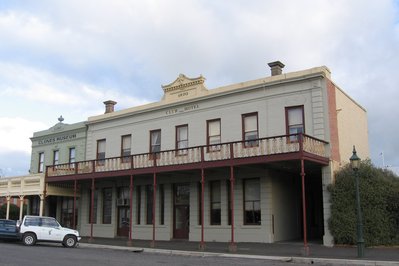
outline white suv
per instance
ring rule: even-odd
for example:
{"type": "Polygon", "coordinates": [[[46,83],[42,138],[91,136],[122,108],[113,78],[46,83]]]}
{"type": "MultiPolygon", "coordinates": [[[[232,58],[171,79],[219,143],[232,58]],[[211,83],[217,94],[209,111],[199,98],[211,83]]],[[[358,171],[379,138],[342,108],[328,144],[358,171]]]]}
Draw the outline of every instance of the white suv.
{"type": "Polygon", "coordinates": [[[64,247],[75,247],[81,238],[78,231],[67,228],[62,227],[55,218],[50,217],[34,216],[25,216],[20,224],[19,229],[20,236],[24,245],[33,246],[37,241],[50,242],[58,242],[62,243],[64,247]]]}

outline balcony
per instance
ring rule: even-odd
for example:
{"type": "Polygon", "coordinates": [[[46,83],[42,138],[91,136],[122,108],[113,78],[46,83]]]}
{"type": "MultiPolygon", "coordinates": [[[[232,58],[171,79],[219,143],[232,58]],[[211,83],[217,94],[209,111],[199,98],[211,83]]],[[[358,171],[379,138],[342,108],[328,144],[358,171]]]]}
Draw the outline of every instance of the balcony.
{"type": "Polygon", "coordinates": [[[89,176],[110,176],[118,174],[122,175],[127,174],[141,174],[191,169],[195,169],[235,165],[262,163],[277,161],[297,160],[301,159],[308,160],[328,166],[329,160],[328,142],[303,134],[296,134],[294,135],[284,135],[253,140],[224,143],[215,145],[191,147],[186,149],[172,150],[168,150],[157,153],[153,153],[137,154],[126,157],[117,157],[48,166],[46,168],[47,181],[56,180],[67,180],[79,176],[79,180],[89,176]]]}

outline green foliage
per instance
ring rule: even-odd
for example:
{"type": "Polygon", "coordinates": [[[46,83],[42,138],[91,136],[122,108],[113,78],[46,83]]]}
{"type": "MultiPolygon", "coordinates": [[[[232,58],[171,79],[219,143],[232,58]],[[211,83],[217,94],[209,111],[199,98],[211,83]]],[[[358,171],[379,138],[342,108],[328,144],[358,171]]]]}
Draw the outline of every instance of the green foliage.
{"type": "MultiPolygon", "coordinates": [[[[14,220],[19,220],[20,209],[17,205],[13,204],[10,204],[9,217],[9,219],[14,220]]],[[[0,217],[1,219],[5,219],[6,217],[7,208],[7,204],[3,204],[0,208],[0,217]]],[[[26,213],[27,206],[25,205],[24,205],[23,214],[24,216],[26,213]]]]}
{"type": "MultiPolygon", "coordinates": [[[[388,170],[377,168],[372,165],[370,161],[362,161],[358,171],[359,177],[360,197],[363,221],[363,233],[366,246],[383,245],[395,245],[399,244],[399,179],[395,174],[388,170]]],[[[348,165],[336,173],[334,184],[329,186],[329,190],[331,194],[331,217],[329,221],[329,227],[335,240],[335,244],[356,244],[357,240],[356,229],[357,222],[356,211],[355,184],[355,176],[353,170],[348,165]]]]}

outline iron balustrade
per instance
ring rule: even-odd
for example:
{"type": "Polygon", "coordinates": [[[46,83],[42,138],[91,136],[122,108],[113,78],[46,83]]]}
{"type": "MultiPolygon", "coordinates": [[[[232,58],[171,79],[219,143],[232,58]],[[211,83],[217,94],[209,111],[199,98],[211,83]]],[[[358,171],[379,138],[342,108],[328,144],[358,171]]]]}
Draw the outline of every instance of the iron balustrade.
{"type": "Polygon", "coordinates": [[[46,169],[47,177],[93,173],[148,168],[155,167],[180,165],[207,162],[211,162],[241,158],[248,158],[252,157],[291,153],[307,153],[321,157],[328,158],[327,147],[328,142],[303,134],[292,134],[263,138],[251,141],[251,146],[245,141],[240,141],[192,147],[183,149],[167,150],[155,153],[134,154],[126,158],[126,156],[108,158],[97,160],[93,160],[47,166],[46,169]]]}

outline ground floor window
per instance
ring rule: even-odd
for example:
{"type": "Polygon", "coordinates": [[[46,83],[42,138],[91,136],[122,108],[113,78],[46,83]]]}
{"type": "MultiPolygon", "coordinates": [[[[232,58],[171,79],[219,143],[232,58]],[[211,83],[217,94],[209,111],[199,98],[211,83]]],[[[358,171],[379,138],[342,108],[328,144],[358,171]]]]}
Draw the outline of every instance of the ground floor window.
{"type": "Polygon", "coordinates": [[[40,209],[40,197],[38,196],[32,196],[30,200],[30,214],[35,215],[39,215],[40,209]]]}
{"type": "Polygon", "coordinates": [[[153,186],[151,185],[147,185],[146,188],[146,224],[153,224],[153,186]]]}
{"type": "Polygon", "coordinates": [[[111,224],[112,219],[112,188],[104,188],[103,191],[103,224],[111,224]]]}
{"type": "Polygon", "coordinates": [[[259,177],[254,179],[244,179],[244,224],[249,225],[260,225],[261,223],[260,197],[260,181],[259,177]]]}
{"type": "Polygon", "coordinates": [[[137,221],[136,219],[136,224],[138,224],[139,226],[141,219],[141,188],[140,186],[136,186],[136,217],[137,221]]]}
{"type": "Polygon", "coordinates": [[[159,213],[160,219],[159,224],[162,225],[164,224],[164,204],[165,200],[164,199],[165,195],[164,190],[164,186],[165,185],[161,184],[159,186],[159,213]]]}
{"type": "Polygon", "coordinates": [[[94,191],[93,200],[93,204],[92,201],[92,191],[93,190],[89,189],[89,194],[88,194],[90,198],[88,201],[88,216],[89,218],[88,223],[91,223],[96,224],[97,222],[97,209],[98,195],[98,191],[96,188],[94,191]],[[92,209],[93,207],[93,211],[92,209]],[[93,214],[93,218],[92,216],[93,214]]]}
{"type": "Polygon", "coordinates": [[[62,197],[61,218],[61,222],[62,226],[72,228],[74,227],[74,222],[78,221],[77,212],[78,200],[76,200],[75,211],[73,210],[74,204],[74,199],[70,197],[62,197]],[[75,217],[74,216],[75,213],[75,217]]]}
{"type": "Polygon", "coordinates": [[[221,190],[220,181],[214,181],[210,182],[210,224],[213,225],[220,225],[221,223],[221,190]]]}

